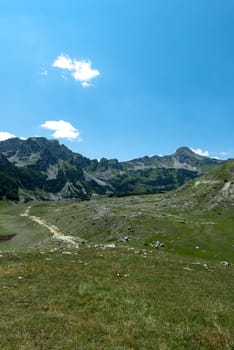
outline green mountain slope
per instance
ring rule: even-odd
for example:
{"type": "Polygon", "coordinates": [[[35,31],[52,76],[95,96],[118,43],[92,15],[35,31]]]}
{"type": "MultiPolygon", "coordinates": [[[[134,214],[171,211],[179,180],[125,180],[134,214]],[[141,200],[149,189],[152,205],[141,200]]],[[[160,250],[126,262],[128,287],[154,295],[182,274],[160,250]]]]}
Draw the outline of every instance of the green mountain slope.
{"type": "MultiPolygon", "coordinates": [[[[221,165],[215,169],[204,175],[186,184],[176,191],[170,199],[168,198],[173,205],[178,206],[182,208],[190,208],[201,207],[203,211],[206,209],[211,210],[217,208],[224,208],[231,209],[234,205],[234,159],[229,159],[226,163],[221,165]]],[[[164,198],[167,200],[167,197],[164,198]]]]}

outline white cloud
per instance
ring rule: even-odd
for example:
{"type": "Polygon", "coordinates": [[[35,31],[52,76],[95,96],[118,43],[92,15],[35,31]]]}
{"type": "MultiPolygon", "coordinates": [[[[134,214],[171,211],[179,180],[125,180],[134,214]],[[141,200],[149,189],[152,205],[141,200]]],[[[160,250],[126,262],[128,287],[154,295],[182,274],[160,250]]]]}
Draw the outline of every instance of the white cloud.
{"type": "Polygon", "coordinates": [[[195,149],[191,148],[192,151],[197,154],[201,156],[204,156],[209,157],[209,152],[208,151],[204,151],[200,149],[201,148],[195,149]]]}
{"type": "Polygon", "coordinates": [[[91,86],[93,85],[85,81],[83,82],[81,82],[82,87],[86,88],[91,86]]]}
{"type": "Polygon", "coordinates": [[[11,138],[15,138],[16,136],[8,132],[0,131],[0,141],[3,141],[11,138]]]}
{"type": "Polygon", "coordinates": [[[74,140],[79,138],[80,134],[78,130],[68,122],[61,120],[57,121],[47,121],[43,124],[40,126],[43,128],[48,129],[53,131],[53,137],[58,139],[63,138],[71,140],[74,140]]]}
{"type": "Polygon", "coordinates": [[[53,63],[52,66],[61,69],[69,71],[75,80],[80,82],[82,86],[87,88],[88,87],[92,86],[93,85],[89,82],[94,78],[100,75],[100,72],[96,69],[92,68],[92,64],[90,60],[83,60],[71,59],[68,55],[60,54],[53,63]]]}
{"type": "Polygon", "coordinates": [[[220,154],[223,156],[227,156],[229,154],[226,152],[221,152],[220,154]]]}
{"type": "Polygon", "coordinates": [[[62,55],[59,55],[53,63],[52,66],[57,68],[64,69],[71,71],[74,69],[74,65],[72,60],[69,56],[61,54],[62,55]]]}

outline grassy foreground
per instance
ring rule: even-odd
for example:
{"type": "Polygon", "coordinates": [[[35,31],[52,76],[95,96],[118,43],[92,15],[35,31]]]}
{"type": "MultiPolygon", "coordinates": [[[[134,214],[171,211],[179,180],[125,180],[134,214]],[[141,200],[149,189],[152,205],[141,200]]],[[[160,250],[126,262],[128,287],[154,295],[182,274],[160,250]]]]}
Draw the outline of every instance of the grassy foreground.
{"type": "Polygon", "coordinates": [[[65,247],[49,249],[33,249],[29,251],[6,252],[1,254],[0,267],[1,312],[0,319],[0,350],[49,350],[54,349],[58,350],[139,349],[233,349],[234,343],[234,298],[233,267],[226,268],[218,264],[190,259],[180,258],[161,251],[140,250],[129,246],[116,248],[103,247],[74,249],[65,247]]]}
{"type": "Polygon", "coordinates": [[[53,239],[47,229],[21,215],[28,208],[29,204],[0,202],[0,235],[16,234],[10,241],[0,241],[0,288],[1,292],[0,305],[0,350],[141,350],[145,349],[160,350],[207,349],[213,350],[234,349],[234,313],[233,228],[234,220],[232,210],[219,208],[215,210],[202,211],[198,208],[185,208],[173,205],[171,198],[158,195],[108,199],[103,198],[81,203],[75,202],[31,202],[30,214],[44,219],[46,223],[57,226],[63,232],[84,243],[77,246],[53,239]],[[161,249],[153,248],[152,243],[158,240],[166,245],[161,249]],[[120,239],[127,235],[130,239],[127,244],[120,239]],[[230,263],[227,268],[219,262],[226,260],[230,263]]]}

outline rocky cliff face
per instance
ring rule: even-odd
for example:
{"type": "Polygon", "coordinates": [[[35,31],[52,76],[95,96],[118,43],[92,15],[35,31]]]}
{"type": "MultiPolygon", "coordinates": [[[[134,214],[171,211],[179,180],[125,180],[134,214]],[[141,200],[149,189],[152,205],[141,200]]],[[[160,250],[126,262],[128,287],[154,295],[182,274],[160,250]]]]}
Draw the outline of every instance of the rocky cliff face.
{"type": "Polygon", "coordinates": [[[9,174],[9,167],[5,166],[2,170],[5,174],[10,176],[12,180],[16,180],[18,191],[20,196],[29,200],[37,198],[42,199],[66,199],[73,198],[86,199],[95,193],[107,193],[108,186],[101,185],[95,182],[95,178],[89,179],[85,176],[82,166],[88,161],[79,154],[75,154],[64,145],[60,145],[58,141],[54,140],[48,140],[44,138],[30,138],[26,140],[21,140],[16,138],[0,142],[0,151],[9,166],[9,163],[14,171],[14,173],[9,174]]]}
{"type": "Polygon", "coordinates": [[[0,142],[0,156],[1,187],[0,198],[13,193],[13,198],[35,199],[66,199],[73,198],[86,199],[95,194],[124,195],[143,193],[155,193],[174,189],[191,179],[219,165],[221,162],[217,160],[199,156],[186,147],[179,148],[173,155],[161,157],[157,156],[141,158],[125,162],[119,162],[115,159],[109,160],[103,158],[99,161],[89,159],[73,152],[64,145],[60,145],[58,141],[35,137],[24,140],[16,138],[0,142]],[[6,191],[7,183],[12,185],[6,191]]]}

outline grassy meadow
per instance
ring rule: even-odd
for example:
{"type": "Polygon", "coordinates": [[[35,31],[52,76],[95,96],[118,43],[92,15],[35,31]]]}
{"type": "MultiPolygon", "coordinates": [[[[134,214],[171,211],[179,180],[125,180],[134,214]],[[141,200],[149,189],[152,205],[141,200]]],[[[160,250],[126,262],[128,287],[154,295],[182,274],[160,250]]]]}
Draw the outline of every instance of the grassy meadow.
{"type": "Polygon", "coordinates": [[[17,234],[9,241],[0,241],[0,288],[1,292],[0,337],[0,350],[99,350],[186,349],[234,349],[234,277],[233,268],[234,258],[233,211],[228,208],[219,208],[203,211],[198,207],[194,208],[172,205],[171,197],[162,195],[149,195],[118,198],[98,198],[83,202],[69,201],[20,203],[0,202],[0,235],[17,234]],[[79,245],[75,245],[53,238],[46,228],[22,215],[30,205],[30,215],[42,218],[49,224],[57,227],[66,235],[72,235],[79,245]],[[158,249],[154,247],[156,241],[163,242],[164,247],[158,249]],[[227,261],[229,266],[224,266],[221,261],[227,261]]]}

